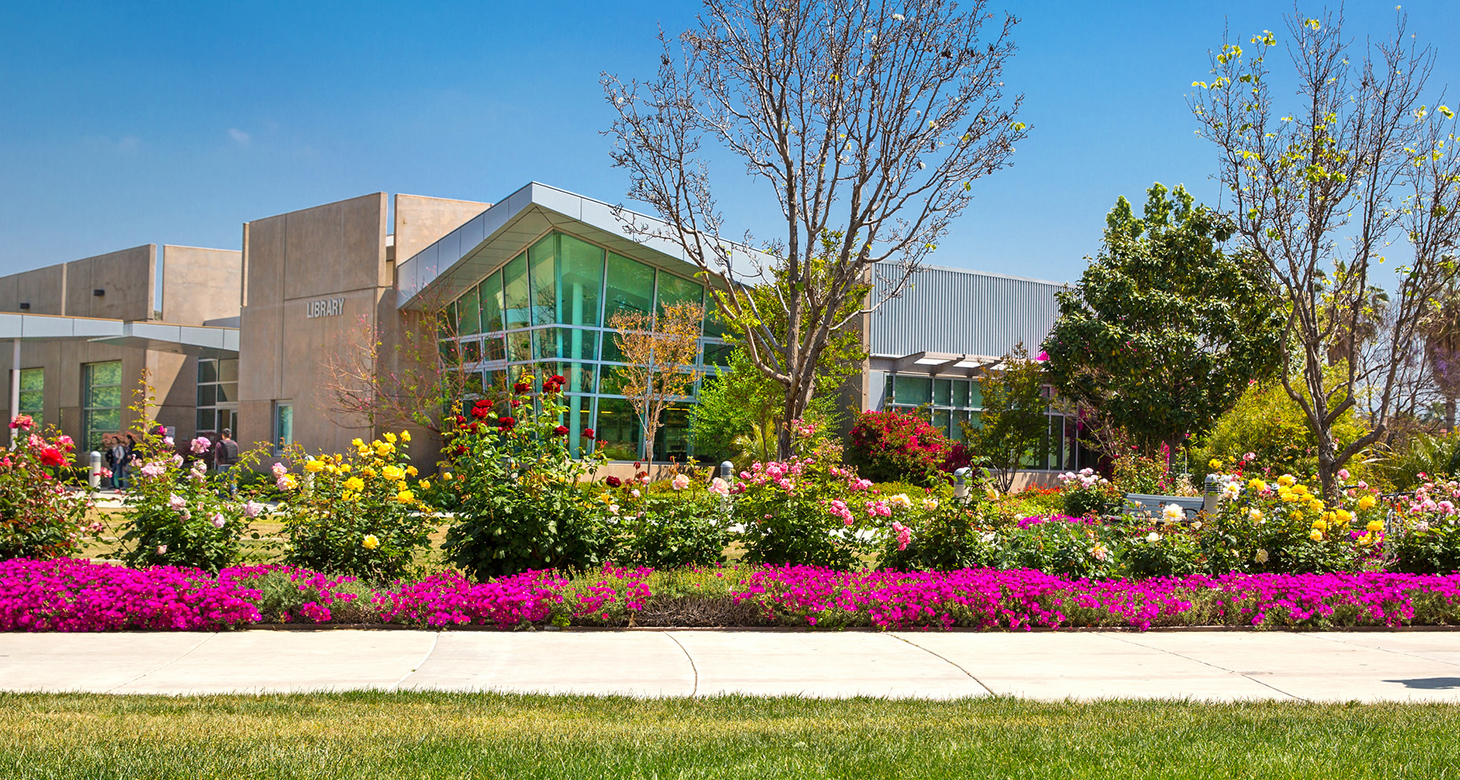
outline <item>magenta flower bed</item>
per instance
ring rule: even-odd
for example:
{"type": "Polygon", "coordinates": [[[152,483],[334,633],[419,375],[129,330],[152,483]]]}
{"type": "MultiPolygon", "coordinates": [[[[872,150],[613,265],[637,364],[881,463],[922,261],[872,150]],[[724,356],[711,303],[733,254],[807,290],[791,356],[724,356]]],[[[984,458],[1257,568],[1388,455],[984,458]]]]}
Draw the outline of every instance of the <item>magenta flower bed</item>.
{"type": "MultiPolygon", "coordinates": [[[[1149,628],[1184,625],[1326,627],[1460,624],[1460,576],[1381,573],[1305,575],[1258,574],[1099,581],[1072,580],[1031,570],[968,570],[949,572],[840,572],[808,566],[716,570],[714,580],[724,585],[704,592],[706,601],[757,606],[761,624],[820,627],[866,626],[888,629],[944,629],[958,627],[992,630],[1085,627],[1149,628]]],[[[555,572],[533,572],[485,583],[473,583],[452,571],[370,592],[351,579],[278,566],[236,567],[212,576],[196,570],[160,567],[143,570],[66,559],[0,562],[0,631],[218,630],[263,622],[261,578],[276,573],[273,588],[295,593],[290,610],[268,616],[273,622],[328,623],[334,609],[368,595],[365,613],[378,622],[430,628],[473,625],[507,628],[551,623],[621,625],[654,609],[656,583],[674,575],[606,567],[600,572],[571,579],[555,572]]]]}

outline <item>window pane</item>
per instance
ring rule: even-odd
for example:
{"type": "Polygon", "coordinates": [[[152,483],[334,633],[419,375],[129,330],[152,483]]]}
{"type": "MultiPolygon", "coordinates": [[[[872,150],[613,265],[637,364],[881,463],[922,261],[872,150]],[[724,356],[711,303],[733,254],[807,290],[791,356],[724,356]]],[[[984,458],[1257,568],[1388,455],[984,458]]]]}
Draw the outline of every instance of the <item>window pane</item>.
{"type": "Polygon", "coordinates": [[[705,299],[706,314],[703,326],[704,337],[715,338],[723,337],[726,331],[726,326],[713,299],[707,295],[705,299]]]}
{"type": "Polygon", "coordinates": [[[594,427],[597,439],[605,443],[602,451],[610,460],[635,460],[639,458],[639,444],[641,439],[638,420],[632,408],[625,399],[599,399],[596,423],[594,427]]]}
{"type": "Polygon", "coordinates": [[[917,406],[929,403],[931,399],[932,378],[898,375],[895,379],[894,397],[897,405],[906,405],[917,406]]]}
{"type": "Polygon", "coordinates": [[[121,388],[113,386],[114,387],[99,387],[93,388],[89,405],[93,408],[105,408],[118,409],[121,405],[121,388]]]}
{"type": "Polygon", "coordinates": [[[623,382],[623,378],[619,376],[617,367],[604,365],[600,369],[600,386],[599,393],[605,395],[622,395],[623,382]]]}
{"type": "Polygon", "coordinates": [[[230,382],[235,382],[239,380],[238,367],[239,361],[236,359],[226,359],[218,362],[219,376],[219,381],[230,382]]]}
{"type": "Polygon", "coordinates": [[[488,277],[480,286],[479,295],[481,313],[480,324],[483,333],[497,332],[503,330],[502,304],[503,300],[502,285],[502,275],[500,271],[488,277]]]}
{"type": "Polygon", "coordinates": [[[22,390],[19,395],[19,407],[22,412],[29,412],[41,409],[43,405],[44,397],[44,392],[40,390],[22,390]]]}
{"type": "Polygon", "coordinates": [[[292,405],[279,403],[276,407],[275,424],[275,445],[282,448],[289,446],[293,443],[292,431],[293,413],[292,405]]]}
{"type": "Polygon", "coordinates": [[[554,365],[553,370],[567,380],[563,392],[593,394],[593,385],[597,367],[593,364],[587,364],[579,362],[565,362],[554,365]]]}
{"type": "Polygon", "coordinates": [[[952,406],[966,408],[968,405],[969,382],[966,380],[954,380],[952,387],[952,406]]]}
{"type": "Polygon", "coordinates": [[[198,409],[196,416],[196,428],[198,432],[215,431],[215,411],[211,409],[198,409]]]}
{"type": "Polygon", "coordinates": [[[658,303],[658,312],[661,316],[667,306],[685,302],[689,302],[699,305],[703,305],[703,286],[695,281],[685,279],[662,272],[659,276],[658,303]]]}
{"type": "Polygon", "coordinates": [[[599,325],[600,293],[603,279],[604,251],[600,248],[572,236],[560,234],[559,239],[558,283],[557,290],[560,297],[558,308],[558,322],[566,324],[599,325]]]}
{"type": "Polygon", "coordinates": [[[934,379],[934,403],[938,406],[947,406],[951,405],[951,380],[947,379],[934,379]]]}
{"type": "Polygon", "coordinates": [[[952,422],[950,435],[953,441],[964,441],[963,423],[967,422],[969,418],[969,412],[962,410],[955,410],[952,414],[952,422]]]}
{"type": "Polygon", "coordinates": [[[933,411],[932,420],[932,425],[946,435],[950,435],[950,414],[948,410],[944,409],[938,409],[933,411]]]}
{"type": "Polygon", "coordinates": [[[87,364],[91,375],[90,383],[94,386],[101,385],[120,385],[122,378],[122,368],[120,360],[111,362],[87,364]]]}
{"type": "Polygon", "coordinates": [[[481,332],[480,319],[479,288],[474,287],[463,295],[457,302],[457,307],[460,319],[457,334],[459,336],[474,335],[481,332]]]}
{"type": "Polygon", "coordinates": [[[657,461],[673,458],[683,463],[689,456],[690,433],[689,428],[689,405],[677,404],[665,409],[660,427],[656,430],[654,456],[657,461]]]}
{"type": "Polygon", "coordinates": [[[236,402],[238,399],[238,382],[217,384],[217,403],[225,403],[236,402]]]}
{"type": "Polygon", "coordinates": [[[517,331],[506,335],[507,352],[507,359],[514,362],[521,361],[530,361],[532,357],[532,340],[529,331],[517,331]]]}
{"type": "Polygon", "coordinates": [[[464,342],[462,345],[464,363],[475,363],[481,361],[481,345],[480,341],[473,340],[464,342]]]}
{"type": "Polygon", "coordinates": [[[556,292],[555,276],[556,234],[549,234],[531,247],[528,253],[533,288],[532,297],[532,324],[549,324],[556,320],[556,292]]]}
{"type": "Polygon", "coordinates": [[[39,391],[44,389],[44,382],[43,369],[37,368],[23,369],[20,373],[20,389],[23,391],[39,391]]]}
{"type": "Polygon", "coordinates": [[[488,337],[482,341],[482,360],[495,361],[506,360],[505,342],[501,337],[488,337]]]}
{"type": "Polygon", "coordinates": [[[580,396],[570,396],[563,401],[568,408],[568,412],[559,418],[560,423],[568,427],[567,443],[572,457],[582,457],[585,453],[585,446],[590,445],[589,441],[583,438],[583,432],[591,427],[591,408],[592,398],[580,396]]]}
{"type": "Polygon", "coordinates": [[[730,362],[730,357],[734,349],[733,345],[710,343],[706,343],[703,350],[702,365],[711,366],[728,366],[730,362]]]}
{"type": "Polygon", "coordinates": [[[621,311],[648,313],[652,310],[655,272],[652,267],[610,252],[607,256],[607,279],[604,324],[611,326],[613,315],[621,311]]]}
{"type": "Polygon", "coordinates": [[[200,385],[197,389],[197,406],[202,407],[213,406],[217,403],[216,392],[217,385],[200,385]]]}
{"type": "Polygon", "coordinates": [[[555,337],[557,341],[557,356],[568,359],[589,360],[596,359],[598,332],[580,329],[558,328],[555,332],[555,337]]]}
{"type": "Polygon", "coordinates": [[[218,367],[217,361],[209,360],[199,360],[198,365],[198,376],[197,381],[200,383],[209,383],[217,381],[218,367]]]}
{"type": "Polygon", "coordinates": [[[970,408],[982,408],[982,397],[981,388],[977,379],[971,383],[970,390],[970,396],[968,404],[970,408]]]}
{"type": "Polygon", "coordinates": [[[614,362],[626,362],[622,351],[619,347],[619,337],[617,333],[612,331],[605,331],[602,337],[602,360],[614,362]]]}
{"type": "Polygon", "coordinates": [[[528,306],[529,291],[527,276],[527,263],[525,255],[519,255],[507,263],[503,270],[504,296],[504,325],[508,329],[529,325],[528,306]]]}

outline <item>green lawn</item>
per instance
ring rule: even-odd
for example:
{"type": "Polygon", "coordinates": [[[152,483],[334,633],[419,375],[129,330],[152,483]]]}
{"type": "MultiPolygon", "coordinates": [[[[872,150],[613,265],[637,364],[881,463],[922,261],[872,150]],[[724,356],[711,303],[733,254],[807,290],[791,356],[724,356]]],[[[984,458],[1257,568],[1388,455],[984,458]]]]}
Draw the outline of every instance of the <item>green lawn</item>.
{"type": "Polygon", "coordinates": [[[654,701],[611,698],[438,694],[349,693],[332,695],[180,698],[0,694],[0,778],[177,778],[660,777],[932,777],[1434,778],[1460,776],[1460,705],[1197,704],[1148,702],[1040,703],[1009,699],[966,700],[948,703],[872,700],[826,701],[785,698],[725,698],[654,701]]]}

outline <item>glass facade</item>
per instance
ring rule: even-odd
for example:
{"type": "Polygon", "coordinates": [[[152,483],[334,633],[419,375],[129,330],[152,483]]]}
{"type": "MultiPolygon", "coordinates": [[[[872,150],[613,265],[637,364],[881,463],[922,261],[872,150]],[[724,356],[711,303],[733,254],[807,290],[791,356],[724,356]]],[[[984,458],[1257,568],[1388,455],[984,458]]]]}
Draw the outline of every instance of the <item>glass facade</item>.
{"type": "MultiPolygon", "coordinates": [[[[565,403],[570,409],[562,423],[570,429],[570,441],[581,442],[582,430],[593,428],[611,460],[635,460],[642,457],[643,429],[622,391],[614,369],[624,364],[610,322],[618,312],[662,312],[666,306],[685,301],[706,304],[704,285],[696,280],[668,273],[568,234],[555,231],[545,235],[457,299],[452,306],[457,327],[455,338],[442,348],[459,351],[469,370],[481,375],[484,388],[502,388],[519,373],[560,374],[566,378],[565,403]]],[[[693,455],[688,426],[690,397],[666,411],[656,434],[655,459],[684,459],[693,455]]],[[[728,361],[728,349],[721,339],[723,329],[715,318],[707,316],[700,352],[702,367],[720,365],[728,361]]]]}
{"type": "Polygon", "coordinates": [[[104,434],[121,432],[122,390],[122,361],[83,364],[82,402],[84,443],[87,450],[101,450],[101,439],[104,434]]]}
{"type": "Polygon", "coordinates": [[[20,370],[20,387],[18,413],[30,416],[33,420],[37,430],[44,428],[44,368],[32,368],[20,370]]]}
{"type": "Polygon", "coordinates": [[[238,359],[215,359],[199,358],[198,363],[196,428],[197,433],[220,432],[225,428],[236,429],[238,401],[238,359]]]}
{"type": "MultiPolygon", "coordinates": [[[[965,440],[963,422],[976,429],[980,426],[983,400],[979,381],[963,377],[941,377],[922,374],[892,374],[887,377],[888,392],[883,407],[905,413],[918,413],[926,417],[930,423],[956,441],[965,440]]],[[[1077,421],[1047,408],[1048,428],[1033,457],[1026,462],[1025,468],[1041,470],[1074,470],[1080,467],[1082,455],[1077,436],[1077,421]]]]}

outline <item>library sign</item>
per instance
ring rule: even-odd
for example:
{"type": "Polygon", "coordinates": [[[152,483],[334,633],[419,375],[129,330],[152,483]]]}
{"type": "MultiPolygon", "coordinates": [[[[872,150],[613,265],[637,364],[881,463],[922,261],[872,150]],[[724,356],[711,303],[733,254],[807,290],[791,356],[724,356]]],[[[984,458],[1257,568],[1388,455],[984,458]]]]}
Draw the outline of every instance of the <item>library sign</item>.
{"type": "Polygon", "coordinates": [[[344,297],[306,301],[306,318],[313,318],[337,316],[343,314],[344,297]]]}

